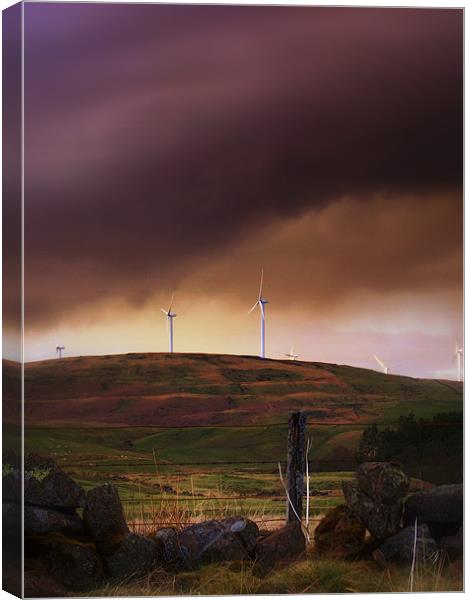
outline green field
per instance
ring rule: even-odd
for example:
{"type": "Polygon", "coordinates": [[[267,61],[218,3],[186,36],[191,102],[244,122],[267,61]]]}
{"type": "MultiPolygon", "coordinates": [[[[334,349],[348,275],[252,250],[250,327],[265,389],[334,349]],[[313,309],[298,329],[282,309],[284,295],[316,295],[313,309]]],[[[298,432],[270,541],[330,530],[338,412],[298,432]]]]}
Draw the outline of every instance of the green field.
{"type": "MultiPolygon", "coordinates": [[[[303,409],[307,416],[307,436],[313,444],[309,455],[312,517],[341,502],[341,480],[350,477],[355,467],[355,452],[363,431],[368,424],[378,423],[381,428],[412,412],[419,418],[462,409],[462,385],[456,382],[417,379],[339,365],[290,361],[263,360],[253,357],[187,354],[130,354],[98,357],[78,357],[28,364],[25,368],[25,450],[54,458],[61,467],[87,489],[109,480],[117,486],[129,519],[137,526],[144,521],[146,528],[173,520],[181,522],[242,513],[263,522],[279,523],[285,513],[285,493],[279,476],[278,463],[285,469],[288,418],[291,412],[303,409]]],[[[4,361],[5,403],[11,402],[8,392],[17,372],[14,364],[4,361]]],[[[8,426],[5,430],[5,445],[9,446],[8,426]]]]}

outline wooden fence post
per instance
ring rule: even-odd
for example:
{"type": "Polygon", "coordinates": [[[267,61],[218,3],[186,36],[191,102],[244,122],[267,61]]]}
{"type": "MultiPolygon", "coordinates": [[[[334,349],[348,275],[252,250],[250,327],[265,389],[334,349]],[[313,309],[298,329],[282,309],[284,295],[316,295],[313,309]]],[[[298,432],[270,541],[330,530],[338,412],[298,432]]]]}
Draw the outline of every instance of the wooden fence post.
{"type": "Polygon", "coordinates": [[[302,509],[304,486],[305,460],[305,435],[306,417],[304,412],[297,412],[291,414],[289,421],[288,436],[287,477],[287,490],[291,503],[287,499],[287,522],[289,523],[294,521],[299,523],[299,518],[302,519],[302,509]]]}

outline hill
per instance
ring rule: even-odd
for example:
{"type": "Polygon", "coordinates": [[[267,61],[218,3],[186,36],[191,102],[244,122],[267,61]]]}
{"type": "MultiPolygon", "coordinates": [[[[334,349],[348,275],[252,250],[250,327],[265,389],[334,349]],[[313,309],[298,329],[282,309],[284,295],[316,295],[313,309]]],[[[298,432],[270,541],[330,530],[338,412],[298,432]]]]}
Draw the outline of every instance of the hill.
{"type": "MultiPolygon", "coordinates": [[[[333,364],[263,359],[247,356],[196,354],[148,354],[137,354],[74,357],[29,363],[25,364],[25,422],[28,427],[37,426],[161,427],[263,425],[286,420],[289,413],[295,410],[305,410],[310,420],[328,423],[343,423],[394,422],[398,416],[413,412],[418,416],[430,416],[434,413],[462,409],[462,383],[449,381],[420,379],[396,375],[387,375],[371,370],[333,364]]],[[[17,377],[16,364],[4,361],[5,401],[8,403],[8,380],[17,377]]]]}

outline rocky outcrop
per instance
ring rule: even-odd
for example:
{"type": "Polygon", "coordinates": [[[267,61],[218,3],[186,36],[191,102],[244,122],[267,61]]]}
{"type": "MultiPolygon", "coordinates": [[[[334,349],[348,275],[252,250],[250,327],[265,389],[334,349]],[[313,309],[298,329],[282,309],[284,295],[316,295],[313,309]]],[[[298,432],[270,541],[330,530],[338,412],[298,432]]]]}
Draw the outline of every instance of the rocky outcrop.
{"type": "Polygon", "coordinates": [[[376,540],[383,540],[397,532],[400,527],[403,509],[403,499],[409,487],[409,480],[395,463],[366,462],[358,468],[355,481],[345,481],[342,485],[344,497],[351,512],[359,518],[367,529],[376,540]]]}
{"type": "Polygon", "coordinates": [[[399,531],[403,508],[402,500],[398,501],[393,504],[385,504],[376,502],[359,489],[358,484],[354,482],[349,481],[343,483],[342,487],[344,496],[348,506],[352,513],[358,517],[375,539],[379,540],[383,540],[399,531]]]}
{"type": "Polygon", "coordinates": [[[412,559],[416,523],[417,539],[416,548],[417,556],[420,561],[434,560],[439,550],[451,559],[462,558],[463,550],[462,520],[463,516],[463,485],[428,486],[427,490],[419,491],[408,496],[405,502],[404,497],[409,488],[409,480],[395,463],[365,463],[358,468],[356,481],[343,482],[342,487],[348,507],[361,521],[374,538],[372,548],[376,547],[373,557],[382,562],[394,562],[410,564],[412,559]]]}
{"type": "Polygon", "coordinates": [[[359,518],[352,513],[348,507],[341,505],[329,511],[316,527],[314,536],[315,548],[318,554],[328,556],[339,559],[350,559],[354,558],[361,552],[364,547],[365,533],[365,526],[359,518]]]}
{"type": "Polygon", "coordinates": [[[410,496],[405,503],[404,524],[413,524],[416,517],[419,523],[434,523],[443,525],[450,524],[461,524],[463,517],[463,485],[459,484],[438,486],[430,490],[416,493],[410,496]]]}
{"type": "Polygon", "coordinates": [[[52,537],[39,541],[41,553],[40,561],[48,575],[68,589],[80,591],[86,591],[100,584],[103,580],[102,562],[93,544],[80,542],[68,539],[62,536],[52,537]]]}
{"type": "Polygon", "coordinates": [[[236,561],[249,559],[251,554],[254,550],[258,533],[258,526],[253,522],[239,517],[218,521],[207,521],[185,528],[178,534],[177,541],[180,562],[187,568],[193,568],[198,565],[210,562],[236,561]]]}
{"type": "MultiPolygon", "coordinates": [[[[42,506],[61,509],[85,507],[85,491],[71,478],[51,459],[45,458],[32,453],[25,456],[24,473],[24,501],[26,505],[42,506]]],[[[18,458],[10,454],[3,458],[3,501],[19,502],[21,497],[21,486],[20,467],[18,458]]]]}
{"type": "Polygon", "coordinates": [[[86,496],[86,505],[83,515],[85,530],[94,542],[99,545],[107,546],[110,551],[120,543],[123,537],[129,533],[129,530],[126,522],[122,505],[117,491],[114,485],[110,484],[105,484],[89,491],[86,496]]]}
{"type": "Polygon", "coordinates": [[[404,498],[409,488],[410,483],[408,478],[399,467],[396,463],[378,462],[367,462],[360,465],[356,473],[357,483],[360,491],[377,504],[394,505],[404,498]]]}
{"type": "Polygon", "coordinates": [[[35,454],[28,454],[25,458],[24,489],[24,496],[25,504],[40,506],[52,507],[61,509],[83,507],[85,506],[85,493],[83,489],[57,465],[53,460],[41,457],[35,454]]]}
{"type": "Polygon", "coordinates": [[[184,558],[180,550],[178,536],[178,532],[173,528],[162,528],[150,536],[152,539],[161,544],[162,554],[162,565],[169,570],[178,570],[184,567],[184,558]]]}
{"type": "Polygon", "coordinates": [[[305,552],[305,538],[298,523],[290,523],[284,527],[275,531],[268,535],[258,538],[255,549],[256,563],[257,570],[263,573],[269,572],[276,564],[293,560],[302,557],[305,552]]]}
{"type": "Polygon", "coordinates": [[[24,529],[25,535],[51,533],[56,532],[60,532],[72,537],[80,537],[83,533],[83,523],[77,514],[68,514],[47,508],[30,506],[24,506],[24,529]]]}
{"type": "Polygon", "coordinates": [[[412,525],[415,520],[420,524],[424,523],[429,527],[430,533],[446,556],[452,560],[463,557],[463,485],[459,484],[437,486],[427,491],[418,492],[409,496],[405,502],[404,525],[412,525]]]}
{"type": "Polygon", "coordinates": [[[405,565],[411,565],[413,560],[413,553],[416,552],[415,559],[417,563],[431,562],[435,560],[438,550],[435,540],[431,537],[429,529],[426,524],[416,526],[416,547],[415,544],[415,526],[410,526],[403,529],[383,542],[373,553],[374,558],[379,562],[383,563],[392,562],[405,565]]]}
{"type": "Polygon", "coordinates": [[[113,553],[106,557],[104,561],[107,574],[114,580],[126,580],[132,577],[144,574],[155,568],[161,561],[163,553],[162,548],[163,544],[152,539],[133,533],[128,533],[123,539],[113,553]]]}

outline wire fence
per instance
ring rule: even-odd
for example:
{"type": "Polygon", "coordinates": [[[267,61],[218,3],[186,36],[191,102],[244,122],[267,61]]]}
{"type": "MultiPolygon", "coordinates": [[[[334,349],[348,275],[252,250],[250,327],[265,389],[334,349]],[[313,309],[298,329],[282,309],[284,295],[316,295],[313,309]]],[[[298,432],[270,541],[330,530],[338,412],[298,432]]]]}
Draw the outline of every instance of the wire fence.
{"type": "MultiPolygon", "coordinates": [[[[96,481],[111,481],[117,486],[128,517],[136,529],[167,526],[186,526],[207,518],[230,516],[241,513],[263,526],[283,522],[286,518],[286,496],[279,477],[279,469],[284,473],[287,465],[286,446],[287,422],[266,424],[207,425],[183,426],[122,426],[127,430],[143,430],[158,443],[158,434],[170,430],[246,430],[262,432],[239,446],[223,448],[226,455],[225,459],[209,460],[205,459],[181,460],[162,457],[149,442],[144,448],[130,446],[122,449],[123,454],[116,456],[85,456],[80,458],[64,455],[56,456],[57,463],[79,479],[87,480],[96,485],[96,481]],[[262,448],[266,457],[262,433],[272,429],[279,429],[279,434],[271,450],[272,458],[255,458],[262,448]],[[246,455],[238,459],[237,452],[246,455]]],[[[368,423],[314,420],[307,423],[306,437],[312,441],[313,450],[308,458],[310,483],[309,501],[311,512],[310,521],[314,526],[328,509],[342,502],[341,479],[351,477],[358,464],[357,446],[360,439],[364,440],[364,432],[373,426],[380,432],[397,427],[396,422],[382,420],[368,423]],[[341,446],[342,432],[346,432],[345,447],[341,446]],[[336,444],[330,443],[337,435],[336,444]]],[[[416,434],[401,451],[412,471],[421,480],[435,474],[437,466],[426,454],[427,434],[431,429],[448,428],[451,432],[462,433],[462,422],[441,420],[423,423],[416,421],[416,434]]],[[[71,427],[66,429],[72,431],[120,430],[119,427],[71,427]]],[[[184,444],[186,440],[174,437],[175,446],[184,444]]],[[[208,456],[214,449],[209,446],[205,451],[208,456]]]]}

